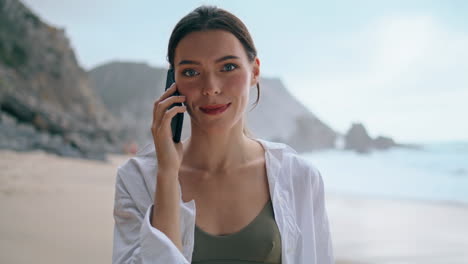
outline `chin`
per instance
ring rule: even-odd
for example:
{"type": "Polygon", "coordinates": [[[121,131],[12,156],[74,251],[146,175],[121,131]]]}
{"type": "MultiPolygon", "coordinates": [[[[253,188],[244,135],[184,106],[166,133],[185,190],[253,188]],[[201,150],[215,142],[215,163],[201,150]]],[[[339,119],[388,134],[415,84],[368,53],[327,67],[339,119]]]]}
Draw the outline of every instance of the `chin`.
{"type": "Polygon", "coordinates": [[[233,120],[219,119],[215,120],[200,120],[196,121],[194,125],[196,125],[198,129],[200,129],[206,133],[215,135],[228,134],[235,128],[239,121],[237,122],[233,122],[233,120]]]}

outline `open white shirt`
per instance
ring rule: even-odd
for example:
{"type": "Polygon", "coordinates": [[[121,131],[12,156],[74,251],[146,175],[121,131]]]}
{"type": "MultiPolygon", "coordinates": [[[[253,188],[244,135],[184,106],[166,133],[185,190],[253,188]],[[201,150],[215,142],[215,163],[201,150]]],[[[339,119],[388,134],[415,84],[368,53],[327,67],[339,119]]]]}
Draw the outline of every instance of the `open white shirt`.
{"type": "MultiPolygon", "coordinates": [[[[276,222],[280,232],[282,247],[282,264],[325,264],[334,263],[333,251],[328,219],[325,205],[323,180],[318,170],[291,148],[285,144],[256,139],[265,149],[266,170],[271,198],[276,222]]],[[[190,263],[192,259],[196,213],[196,205],[194,200],[184,203],[182,199],[181,189],[179,184],[181,219],[180,218],[183,252],[162,232],[151,225],[150,220],[155,194],[156,185],[157,163],[154,145],[149,143],[133,157],[118,167],[115,190],[114,217],[115,223],[114,228],[113,251],[112,264],[148,264],[152,263],[173,264],[190,263]]]]}

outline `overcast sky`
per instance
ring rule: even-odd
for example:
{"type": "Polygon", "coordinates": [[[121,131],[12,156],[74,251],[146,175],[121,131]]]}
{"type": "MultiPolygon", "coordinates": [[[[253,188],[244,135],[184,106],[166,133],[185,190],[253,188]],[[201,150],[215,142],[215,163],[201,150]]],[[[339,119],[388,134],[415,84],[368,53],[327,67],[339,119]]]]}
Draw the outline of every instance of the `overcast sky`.
{"type": "Polygon", "coordinates": [[[401,1],[316,1],[226,0],[222,1],[86,0],[24,0],[45,22],[65,29],[82,67],[88,70],[98,65],[115,60],[145,62],[154,66],[166,66],[165,56],[170,32],[179,19],[201,4],[214,4],[230,11],[242,19],[249,29],[256,44],[261,62],[263,77],[280,77],[289,90],[315,114],[337,131],[346,132],[352,122],[363,122],[368,129],[371,136],[386,135],[404,142],[468,140],[468,18],[468,1],[413,1],[409,0],[401,1]]]}

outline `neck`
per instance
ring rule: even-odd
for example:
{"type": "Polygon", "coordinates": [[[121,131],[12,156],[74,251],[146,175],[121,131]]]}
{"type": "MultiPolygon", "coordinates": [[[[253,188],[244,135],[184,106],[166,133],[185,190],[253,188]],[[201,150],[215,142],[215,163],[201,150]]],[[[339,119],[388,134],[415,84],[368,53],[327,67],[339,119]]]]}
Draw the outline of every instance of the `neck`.
{"type": "Polygon", "coordinates": [[[225,172],[246,164],[252,159],[254,144],[258,144],[243,133],[243,125],[241,124],[221,133],[212,133],[197,128],[192,125],[192,131],[191,135],[184,143],[184,153],[183,164],[198,171],[202,171],[206,173],[215,175],[221,172],[225,172]]]}

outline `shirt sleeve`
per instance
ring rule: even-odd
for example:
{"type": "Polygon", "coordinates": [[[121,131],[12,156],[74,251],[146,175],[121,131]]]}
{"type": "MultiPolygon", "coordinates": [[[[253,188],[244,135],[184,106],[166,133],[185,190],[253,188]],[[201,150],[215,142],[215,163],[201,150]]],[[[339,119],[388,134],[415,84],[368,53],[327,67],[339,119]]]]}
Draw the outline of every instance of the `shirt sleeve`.
{"type": "Polygon", "coordinates": [[[312,189],[313,189],[313,212],[315,236],[315,243],[317,248],[316,253],[317,263],[334,263],[334,259],[333,252],[332,242],[329,225],[328,216],[326,211],[325,202],[324,185],[322,177],[319,171],[315,168],[315,174],[318,176],[315,179],[312,189]]]}
{"type": "Polygon", "coordinates": [[[162,263],[189,264],[189,262],[184,256],[173,242],[162,232],[150,224],[150,217],[152,213],[153,205],[150,205],[147,209],[145,215],[140,212],[131,196],[125,187],[124,183],[121,178],[121,171],[118,170],[116,182],[114,208],[114,228],[113,247],[112,264],[151,264],[162,263]]]}

